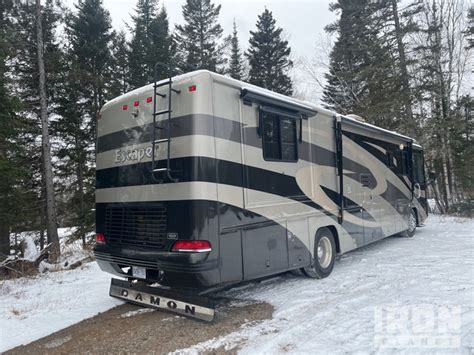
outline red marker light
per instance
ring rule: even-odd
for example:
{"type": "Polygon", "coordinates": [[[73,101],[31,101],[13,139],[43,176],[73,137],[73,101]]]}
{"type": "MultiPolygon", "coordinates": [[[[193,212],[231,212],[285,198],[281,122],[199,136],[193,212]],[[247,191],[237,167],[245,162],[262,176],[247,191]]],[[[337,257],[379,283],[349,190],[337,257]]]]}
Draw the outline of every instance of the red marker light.
{"type": "Polygon", "coordinates": [[[197,88],[196,85],[192,85],[188,87],[188,91],[191,92],[195,92],[197,88]]]}
{"type": "Polygon", "coordinates": [[[135,101],[134,104],[135,107],[139,106],[139,101],[135,101]]]}
{"type": "Polygon", "coordinates": [[[128,105],[123,105],[122,108],[122,110],[127,110],[128,109],[128,105]]]}
{"type": "Polygon", "coordinates": [[[96,236],[96,244],[106,244],[106,241],[105,236],[101,233],[97,233],[96,236]]]}
{"type": "Polygon", "coordinates": [[[147,103],[151,103],[152,101],[152,97],[148,97],[146,100],[147,103]]]}
{"type": "Polygon", "coordinates": [[[210,252],[212,249],[211,245],[209,241],[201,240],[179,240],[174,243],[172,250],[174,252],[210,252]]]}

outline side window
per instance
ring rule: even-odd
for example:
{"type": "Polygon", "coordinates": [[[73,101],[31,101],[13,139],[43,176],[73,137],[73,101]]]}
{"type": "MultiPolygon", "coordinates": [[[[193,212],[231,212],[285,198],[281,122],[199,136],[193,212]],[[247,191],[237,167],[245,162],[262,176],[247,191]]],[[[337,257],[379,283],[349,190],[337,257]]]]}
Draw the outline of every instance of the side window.
{"type": "Polygon", "coordinates": [[[286,117],[282,115],[261,111],[261,115],[263,128],[263,155],[265,160],[295,162],[298,160],[297,147],[297,126],[295,118],[286,117]]]}
{"type": "Polygon", "coordinates": [[[408,175],[409,171],[408,162],[408,152],[405,150],[396,149],[394,153],[390,152],[387,152],[387,166],[393,170],[396,174],[404,175],[408,175]]]}
{"type": "Polygon", "coordinates": [[[425,181],[424,165],[423,156],[421,151],[413,151],[413,166],[414,172],[413,170],[414,176],[414,181],[419,184],[423,186],[425,181]]]}

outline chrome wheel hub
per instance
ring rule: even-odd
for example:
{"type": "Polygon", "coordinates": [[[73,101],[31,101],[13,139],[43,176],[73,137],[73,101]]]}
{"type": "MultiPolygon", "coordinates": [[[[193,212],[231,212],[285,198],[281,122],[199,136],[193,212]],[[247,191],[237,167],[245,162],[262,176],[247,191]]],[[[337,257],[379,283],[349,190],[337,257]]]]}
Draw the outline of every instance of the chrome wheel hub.
{"type": "Polygon", "coordinates": [[[323,268],[327,268],[330,264],[332,259],[332,249],[330,239],[324,236],[319,240],[317,247],[317,256],[319,265],[323,268]]]}

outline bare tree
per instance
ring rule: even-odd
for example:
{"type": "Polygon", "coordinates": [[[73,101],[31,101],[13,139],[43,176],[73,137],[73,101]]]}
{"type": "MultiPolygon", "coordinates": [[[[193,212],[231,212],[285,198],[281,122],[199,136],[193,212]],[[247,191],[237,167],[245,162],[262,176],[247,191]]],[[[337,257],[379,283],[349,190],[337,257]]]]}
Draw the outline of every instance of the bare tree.
{"type": "Polygon", "coordinates": [[[42,22],[42,11],[41,0],[36,0],[36,21],[37,43],[38,64],[39,84],[40,106],[41,127],[42,135],[42,151],[44,174],[44,181],[46,197],[46,219],[48,240],[51,245],[50,261],[57,261],[60,255],[60,250],[59,239],[57,229],[57,219],[55,203],[55,197],[52,168],[50,139],[49,134],[49,128],[48,111],[46,91],[46,80],[44,58],[43,33],[42,22]]]}
{"type": "Polygon", "coordinates": [[[430,150],[430,156],[439,162],[440,182],[443,198],[443,209],[447,211],[452,204],[457,203],[462,195],[455,173],[452,134],[454,122],[453,111],[465,84],[470,54],[466,47],[466,20],[467,8],[464,0],[424,0],[424,10],[418,21],[424,29],[420,36],[414,39],[422,57],[420,64],[417,68],[418,72],[414,77],[422,93],[418,94],[420,101],[418,107],[421,116],[426,115],[425,125],[432,131],[431,137],[425,137],[430,150]]]}

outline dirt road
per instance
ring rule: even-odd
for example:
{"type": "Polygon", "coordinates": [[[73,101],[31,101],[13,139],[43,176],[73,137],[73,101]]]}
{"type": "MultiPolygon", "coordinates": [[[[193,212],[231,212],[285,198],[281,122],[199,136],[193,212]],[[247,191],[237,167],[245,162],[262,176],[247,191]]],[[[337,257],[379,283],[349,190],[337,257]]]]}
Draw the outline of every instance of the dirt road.
{"type": "MultiPolygon", "coordinates": [[[[217,307],[216,318],[213,323],[206,323],[163,312],[126,304],[115,308],[31,343],[27,345],[18,347],[6,352],[5,354],[69,354],[88,353],[92,354],[117,353],[147,353],[160,354],[186,348],[210,339],[231,333],[247,323],[260,321],[271,318],[273,310],[272,306],[266,303],[260,303],[232,301],[222,301],[217,307]]],[[[213,353],[222,353],[226,350],[222,348],[213,353]]]]}

